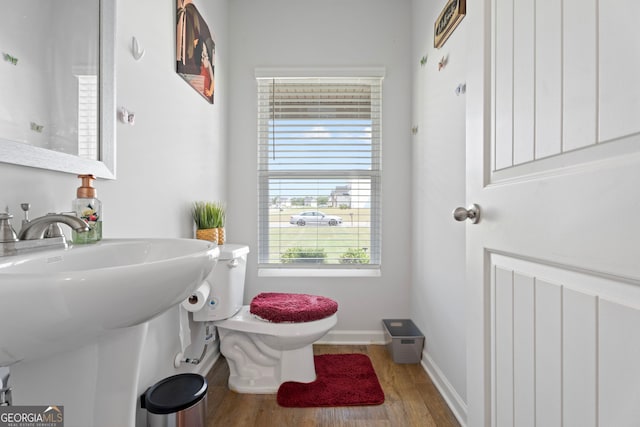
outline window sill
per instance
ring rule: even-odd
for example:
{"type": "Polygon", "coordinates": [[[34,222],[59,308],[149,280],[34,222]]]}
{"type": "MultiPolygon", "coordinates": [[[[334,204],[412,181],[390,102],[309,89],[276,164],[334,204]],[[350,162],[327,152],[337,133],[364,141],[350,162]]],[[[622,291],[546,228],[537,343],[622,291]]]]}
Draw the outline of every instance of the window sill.
{"type": "Polygon", "coordinates": [[[381,277],[381,268],[369,269],[327,269],[302,268],[298,269],[292,268],[258,268],[258,277],[381,277]]]}

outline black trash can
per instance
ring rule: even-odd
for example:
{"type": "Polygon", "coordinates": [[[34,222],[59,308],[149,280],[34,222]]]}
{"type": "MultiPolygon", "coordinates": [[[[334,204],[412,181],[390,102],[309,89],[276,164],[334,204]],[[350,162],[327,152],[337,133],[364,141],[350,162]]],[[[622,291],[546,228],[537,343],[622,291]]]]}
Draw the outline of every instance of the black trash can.
{"type": "Polygon", "coordinates": [[[184,373],[165,378],[149,388],[141,397],[141,404],[147,411],[147,427],[206,427],[207,402],[206,398],[208,386],[206,379],[200,374],[184,373]]]}

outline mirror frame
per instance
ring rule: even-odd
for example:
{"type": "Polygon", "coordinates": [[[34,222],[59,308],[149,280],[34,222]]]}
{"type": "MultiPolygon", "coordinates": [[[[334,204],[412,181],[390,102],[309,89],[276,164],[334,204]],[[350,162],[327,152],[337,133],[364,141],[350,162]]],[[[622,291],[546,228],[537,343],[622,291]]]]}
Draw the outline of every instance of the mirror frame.
{"type": "Polygon", "coordinates": [[[100,8],[100,15],[99,19],[100,27],[99,41],[100,45],[99,90],[99,152],[100,160],[89,160],[73,155],[0,138],[0,162],[70,173],[75,174],[93,174],[98,177],[108,179],[116,179],[116,136],[115,129],[116,119],[115,96],[115,29],[116,11],[115,0],[99,0],[100,8]]]}

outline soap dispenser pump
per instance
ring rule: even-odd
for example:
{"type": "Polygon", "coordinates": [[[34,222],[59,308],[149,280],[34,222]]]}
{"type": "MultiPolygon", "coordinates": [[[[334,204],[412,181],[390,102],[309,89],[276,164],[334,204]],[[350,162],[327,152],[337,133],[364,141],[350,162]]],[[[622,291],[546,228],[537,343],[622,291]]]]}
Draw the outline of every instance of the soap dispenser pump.
{"type": "Polygon", "coordinates": [[[87,232],[78,233],[74,231],[72,233],[72,241],[77,244],[97,242],[102,239],[102,205],[96,195],[96,191],[91,182],[95,180],[95,176],[90,174],[77,175],[82,180],[82,184],[77,190],[77,197],[73,202],[72,208],[78,217],[84,220],[91,229],[87,232]]]}

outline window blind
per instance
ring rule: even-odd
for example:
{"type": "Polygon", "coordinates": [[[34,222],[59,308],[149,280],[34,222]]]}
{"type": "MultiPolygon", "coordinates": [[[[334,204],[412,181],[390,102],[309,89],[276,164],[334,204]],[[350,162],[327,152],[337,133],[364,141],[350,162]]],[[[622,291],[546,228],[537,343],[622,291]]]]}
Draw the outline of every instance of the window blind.
{"type": "Polygon", "coordinates": [[[97,75],[77,75],[78,81],[78,156],[85,159],[98,160],[98,80],[97,75]]]}
{"type": "Polygon", "coordinates": [[[258,78],[258,195],[259,263],[261,267],[296,268],[378,268],[381,262],[381,208],[380,204],[381,144],[381,78],[306,78],[258,78]]]}

